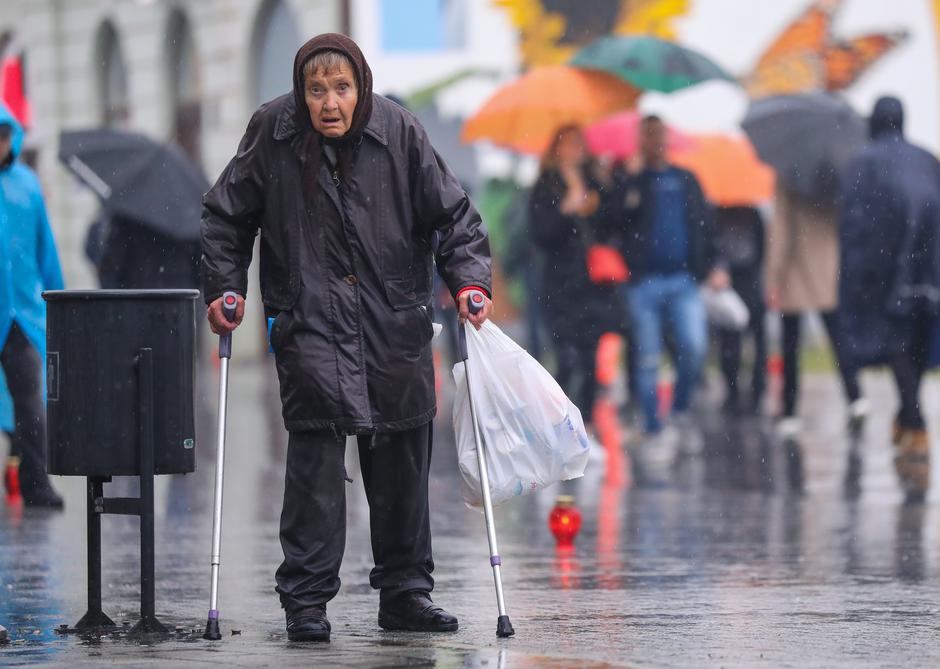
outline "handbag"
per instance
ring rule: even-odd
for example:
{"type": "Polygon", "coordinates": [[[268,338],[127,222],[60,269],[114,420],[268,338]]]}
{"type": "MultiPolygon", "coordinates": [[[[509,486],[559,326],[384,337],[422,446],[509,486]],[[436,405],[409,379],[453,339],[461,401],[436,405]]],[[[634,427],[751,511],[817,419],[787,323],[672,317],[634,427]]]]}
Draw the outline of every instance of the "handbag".
{"type": "Polygon", "coordinates": [[[626,283],[630,277],[630,271],[625,261],[619,252],[613,246],[595,243],[587,246],[586,259],[590,279],[594,284],[605,285],[626,283]]]}

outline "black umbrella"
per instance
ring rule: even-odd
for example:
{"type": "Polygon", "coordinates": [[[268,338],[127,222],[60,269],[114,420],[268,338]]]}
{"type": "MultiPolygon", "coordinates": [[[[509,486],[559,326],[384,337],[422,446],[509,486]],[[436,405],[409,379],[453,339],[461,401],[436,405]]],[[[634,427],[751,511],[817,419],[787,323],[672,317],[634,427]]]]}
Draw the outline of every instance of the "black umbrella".
{"type": "Polygon", "coordinates": [[[797,194],[821,202],[834,203],[839,197],[840,176],[864,143],[866,135],[865,122],[845,101],[834,95],[816,93],[768,97],[751,103],[742,125],[761,159],[775,169],[779,180],[797,194]]]}
{"type": "Polygon", "coordinates": [[[105,129],[61,132],[59,158],[74,174],[100,197],[109,213],[132,219],[178,241],[190,241],[200,238],[201,199],[210,186],[200,169],[175,146],[158,143],[141,134],[105,129]]]}

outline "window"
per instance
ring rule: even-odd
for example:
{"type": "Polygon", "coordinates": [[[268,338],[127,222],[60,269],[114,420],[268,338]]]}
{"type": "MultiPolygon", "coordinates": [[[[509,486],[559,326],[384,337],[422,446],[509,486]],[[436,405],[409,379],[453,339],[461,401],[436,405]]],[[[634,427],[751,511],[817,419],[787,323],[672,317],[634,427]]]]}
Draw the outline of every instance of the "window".
{"type": "Polygon", "coordinates": [[[283,0],[269,0],[262,5],[256,20],[252,42],[254,95],[251,101],[253,109],[270,100],[292,90],[292,77],[293,61],[301,42],[296,27],[297,23],[289,8],[283,0]]]}
{"type": "Polygon", "coordinates": [[[462,48],[465,44],[466,12],[466,0],[381,0],[381,27],[383,48],[387,51],[427,51],[462,48]]]}
{"type": "Polygon", "coordinates": [[[127,75],[118,36],[111,21],[105,21],[99,29],[96,44],[95,62],[98,74],[99,99],[101,103],[101,122],[105,127],[126,126],[129,121],[129,113],[127,75]]]}
{"type": "Polygon", "coordinates": [[[188,20],[182,10],[176,9],[171,12],[167,26],[167,41],[168,69],[171,110],[172,138],[195,163],[200,163],[201,149],[201,86],[197,55],[188,20]]]}

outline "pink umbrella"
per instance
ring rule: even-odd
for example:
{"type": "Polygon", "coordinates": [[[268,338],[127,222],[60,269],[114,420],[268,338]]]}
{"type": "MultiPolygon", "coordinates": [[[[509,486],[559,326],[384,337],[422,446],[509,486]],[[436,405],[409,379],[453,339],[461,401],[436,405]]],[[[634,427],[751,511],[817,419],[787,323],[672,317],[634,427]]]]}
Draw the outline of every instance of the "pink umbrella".
{"type": "MultiPolygon", "coordinates": [[[[585,132],[588,149],[592,154],[618,160],[628,159],[638,151],[638,137],[641,114],[634,110],[628,110],[608,117],[588,127],[585,132]]],[[[667,150],[672,151],[680,151],[694,147],[694,139],[674,128],[667,127],[667,150]]]]}

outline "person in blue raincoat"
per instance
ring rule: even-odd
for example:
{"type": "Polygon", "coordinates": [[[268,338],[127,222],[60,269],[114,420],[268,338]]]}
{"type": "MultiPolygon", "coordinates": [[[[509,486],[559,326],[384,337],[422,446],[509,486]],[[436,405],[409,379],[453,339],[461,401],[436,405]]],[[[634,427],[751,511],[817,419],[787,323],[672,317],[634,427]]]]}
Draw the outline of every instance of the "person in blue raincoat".
{"type": "Polygon", "coordinates": [[[918,397],[926,363],[928,340],[940,307],[940,163],[932,154],[907,142],[903,134],[903,106],[897,98],[883,97],[876,102],[870,121],[870,140],[849,168],[841,211],[839,231],[841,248],[839,317],[845,354],[855,367],[889,363],[895,376],[901,404],[894,424],[895,466],[909,499],[923,499],[929,483],[929,441],[918,397]]]}
{"type": "Polygon", "coordinates": [[[43,362],[45,355],[45,305],[41,295],[42,291],[63,288],[63,281],[56,248],[48,220],[38,180],[33,171],[17,160],[23,141],[23,130],[6,108],[0,104],[0,361],[13,406],[14,420],[11,451],[20,457],[19,481],[24,503],[28,505],[61,508],[63,503],[50,484],[45,467],[45,407],[43,393],[43,362]]]}

